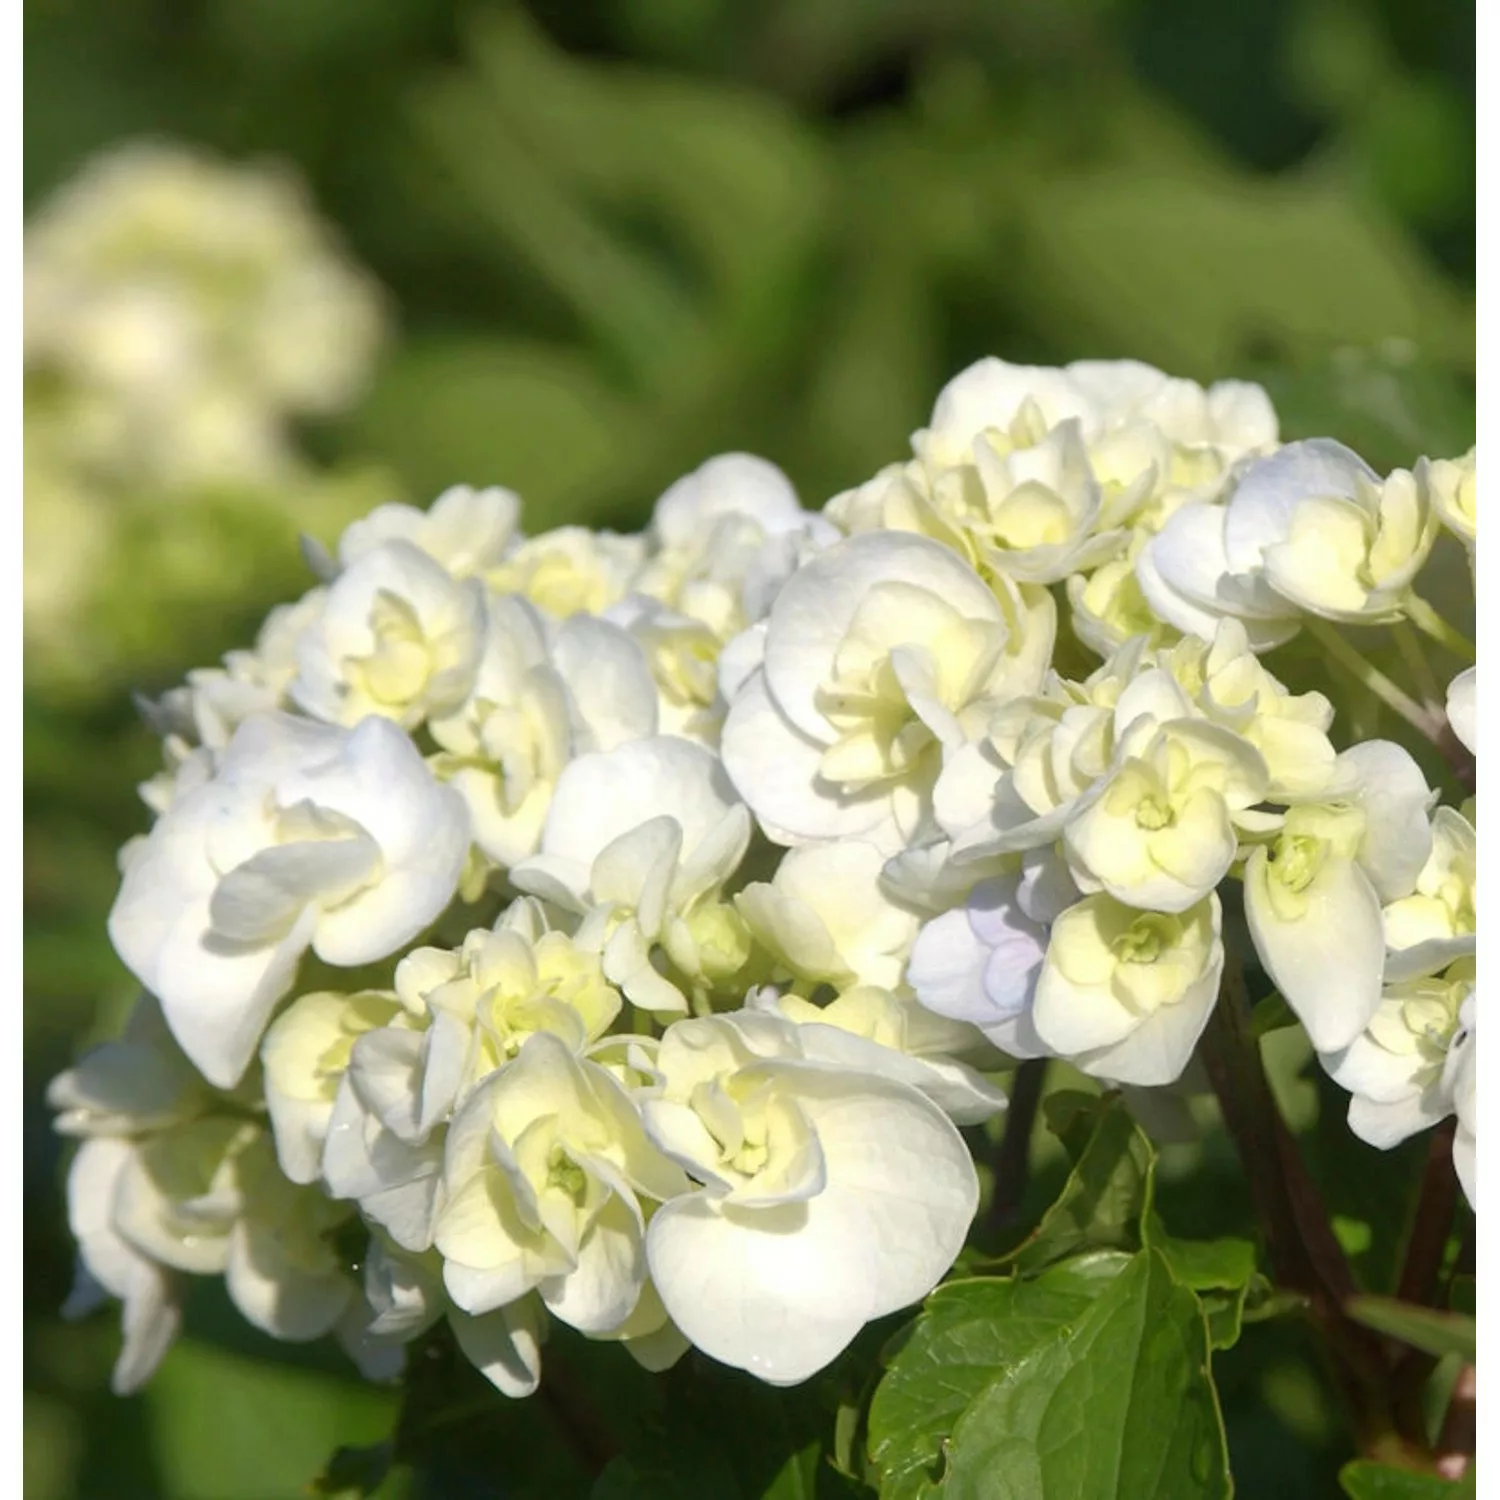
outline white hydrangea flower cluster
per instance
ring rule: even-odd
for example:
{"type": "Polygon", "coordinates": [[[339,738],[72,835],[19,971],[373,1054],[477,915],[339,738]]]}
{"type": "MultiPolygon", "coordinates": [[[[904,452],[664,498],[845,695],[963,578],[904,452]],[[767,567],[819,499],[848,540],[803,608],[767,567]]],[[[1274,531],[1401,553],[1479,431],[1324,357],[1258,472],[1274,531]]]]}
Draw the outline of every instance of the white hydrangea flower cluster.
{"type": "Polygon", "coordinates": [[[182,611],[247,594],[260,567],[241,544],[273,549],[277,532],[338,527],[372,502],[379,477],[362,466],[325,466],[308,453],[300,423],[345,412],[369,384],[386,324],[384,293],[349,256],[289,165],[229,162],[179,142],[127,141],[87,161],[27,219],[24,252],[24,616],[28,670],[52,693],[92,697],[170,644],[182,611]],[[127,614],[130,581],[148,555],[163,609],[127,614]]]}
{"type": "Polygon", "coordinates": [[[348,405],[367,375],[382,328],[381,301],[373,285],[341,252],[294,180],[273,168],[229,166],[176,143],[141,141],[118,148],[92,162],[48,201],[28,226],[24,256],[25,360],[28,373],[44,383],[45,428],[69,464],[113,476],[127,473],[166,488],[210,481],[239,483],[284,472],[294,462],[288,419],[337,411],[348,405]]]}
{"type": "MultiPolygon", "coordinates": [[[[1441,806],[1412,754],[1388,740],[1336,747],[1328,697],[1288,691],[1258,656],[1309,620],[1402,619],[1439,522],[1473,546],[1473,457],[1380,481],[1335,443],[1278,444],[1275,414],[1257,386],[1197,387],[1132,362],[1034,370],[987,359],[945,388],[911,458],[812,513],[764,459],[722,454],[670,487],[638,537],[565,528],[527,537],[509,490],[452,488],[426,511],[386,504],[309,556],[320,582],[269,619],[258,643],[147,706],[167,765],[142,791],[157,822],[125,849],[110,936],[146,992],[130,1030],[53,1085],[61,1130],[86,1137],[70,1178],[82,1302],[109,1293],[126,1304],[120,1388],[144,1381],[173,1336],[181,1274],[222,1273],[246,1317],[287,1339],[336,1332],[372,1376],[399,1368],[402,1346],[439,1320],[502,1392],[534,1390],[551,1318],[662,1369],[690,1346],[778,1385],[802,1381],[832,1361],[866,1322],[920,1300],[954,1263],[980,1200],[975,1166],[960,1131],[1005,1107],[992,1075],[1027,1057],[1060,1057],[1109,1084],[1149,1089],[1181,1078],[1218,997],[1237,882],[1254,954],[1352,1100],[1351,1128],[1382,1147],[1454,1113],[1458,1171],[1473,1198],[1475,896],[1473,811],[1441,806]],[[1082,678],[1056,670],[1060,626],[1103,659],[1082,678]]],[[[1473,670],[1453,681],[1443,728],[1474,751],[1473,670]]]]}

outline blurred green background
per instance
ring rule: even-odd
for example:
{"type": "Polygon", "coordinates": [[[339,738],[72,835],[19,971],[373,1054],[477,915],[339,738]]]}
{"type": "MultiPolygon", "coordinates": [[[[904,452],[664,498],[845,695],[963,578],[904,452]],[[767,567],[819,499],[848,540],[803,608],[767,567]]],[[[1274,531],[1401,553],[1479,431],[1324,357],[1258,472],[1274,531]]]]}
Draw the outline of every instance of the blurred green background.
{"type": "MultiPolygon", "coordinates": [[[[529,531],[566,521],[634,527],[665,484],[716,451],[749,448],[783,464],[810,506],[899,457],[947,376],[983,353],[1039,363],[1128,355],[1201,380],[1250,375],[1273,390],[1287,435],[1337,434],[1382,468],[1464,451],[1474,440],[1474,11],[1458,0],[1245,0],[539,0],[528,6],[358,0],[27,0],[25,150],[28,212],[99,150],[144,135],[295,164],[348,248],[385,286],[395,326],[371,388],[351,413],[302,434],[331,483],[309,494],[303,524],[330,542],[344,516],[383,497],[426,502],[449,482],[504,483],[524,493],[529,531]]],[[[129,702],[250,639],[265,609],[305,588],[291,515],[206,495],[202,504],[130,521],[106,582],[79,612],[70,669],[28,667],[25,703],[25,1457],[28,1500],[265,1500],[298,1494],[335,1444],[383,1436],[393,1400],[350,1379],[336,1354],[276,1346],[236,1320],[213,1285],[196,1291],[185,1338],[144,1395],[121,1402],[105,1389],[118,1337],[111,1317],[61,1323],[72,1260],[59,1191],[65,1153],[50,1132],[41,1092],[81,1045],[115,1027],[132,988],[103,937],[119,844],[147,822],[134,790],[158,759],[129,702]]],[[[1344,1450],[1319,1374],[1292,1331],[1265,1329],[1218,1363],[1241,1494],[1323,1497],[1344,1450]]],[[[1212,1219],[1213,1176],[1174,1190],[1184,1230],[1212,1219]]]]}

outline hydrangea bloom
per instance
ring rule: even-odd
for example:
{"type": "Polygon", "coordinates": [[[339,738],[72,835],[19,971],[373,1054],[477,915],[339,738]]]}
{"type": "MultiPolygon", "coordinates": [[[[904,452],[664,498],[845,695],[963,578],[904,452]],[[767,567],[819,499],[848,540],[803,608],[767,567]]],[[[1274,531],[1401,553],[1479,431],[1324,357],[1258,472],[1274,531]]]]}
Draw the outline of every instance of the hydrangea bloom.
{"type": "Polygon", "coordinates": [[[27,367],[49,373],[67,403],[70,442],[92,466],[138,473],[169,485],[208,479],[242,481],[282,469],[291,461],[283,424],[292,415],[338,411],[366,380],[382,328],[381,298],[317,220],[297,183],[275,168],[226,164],[177,145],[137,141],[97,159],[45,206],[28,228],[25,258],[25,338],[27,367]]]}
{"type": "MultiPolygon", "coordinates": [[[[183,1276],[222,1274],[244,1316],[284,1338],[334,1331],[368,1374],[393,1374],[411,1340],[445,1320],[464,1355],[509,1396],[534,1391],[551,1320],[663,1369],[690,1346],[778,1385],[804,1381],[838,1357],[867,1322],[922,1299],[955,1263],[980,1202],[979,1174],[962,1134],[1007,1106],[999,1077],[1021,1059],[1061,1058],[1159,1123],[1197,1085],[1199,1041],[1247,957],[1299,1018],[1363,1140],[1384,1148],[1452,1114],[1455,1166],[1472,1201],[1475,1139],[1475,827],[1394,740],[1347,741],[1331,700],[1269,654],[1307,623],[1432,625],[1411,590],[1440,523],[1473,542],[1473,458],[1382,478],[1331,439],[1279,445],[1275,414],[1259,388],[1229,381],[1206,389],[1131,361],[1039,369],[985,360],[949,382],[906,458],[812,512],[776,467],[747,453],[713,457],[665,491],[640,536],[566,527],[528,537],[511,491],[454,487],[425,511],[385,504],[309,555],[322,582],[269,620],[257,644],[146,706],[168,764],[146,792],[156,825],[126,848],[110,935],[150,998],[125,1035],[54,1082],[59,1129],[83,1137],[70,1196],[83,1304],[107,1294],[125,1303],[120,1388],[139,1386],[174,1336],[183,1276]],[[332,1250],[334,1234],[365,1245],[357,1280],[332,1250]]],[[[1440,749],[1475,745],[1473,669],[1452,678],[1441,735],[1433,702],[1411,722],[1440,749]]]]}

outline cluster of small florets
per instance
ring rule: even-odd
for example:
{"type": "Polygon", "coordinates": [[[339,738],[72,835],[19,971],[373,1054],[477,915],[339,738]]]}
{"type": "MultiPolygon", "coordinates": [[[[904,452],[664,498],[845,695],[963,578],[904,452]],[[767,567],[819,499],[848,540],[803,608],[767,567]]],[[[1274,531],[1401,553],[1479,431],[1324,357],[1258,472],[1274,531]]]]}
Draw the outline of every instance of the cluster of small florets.
{"type": "Polygon", "coordinates": [[[274,530],[279,516],[315,527],[318,515],[346,520],[373,500],[358,470],[328,470],[305,453],[299,424],[345,411],[368,385],[382,338],[385,300],[370,276],[352,262],[290,168],[225,161],[177,143],[142,141],[115,147],[89,162],[45,201],[27,223],[24,253],[24,616],[28,671],[71,696],[96,695],[114,678],[131,675],[147,642],[169,635],[170,626],[139,622],[120,605],[147,556],[161,596],[239,604],[255,571],[231,538],[274,530]]]}
{"type": "MultiPolygon", "coordinates": [[[[1275,414],[1258,386],[1199,387],[1132,362],[1035,370],[986,359],[949,383],[908,460],[810,513],[779,469],[747,454],[715,457],[661,495],[644,535],[519,531],[520,501],[505,489],[450,489],[427,511],[384,505],[310,557],[321,583],[269,618],[258,642],[150,705],[167,766],[143,791],[157,822],[124,850],[110,937],[145,992],[129,1029],[54,1083],[60,1129],[85,1138],[69,1179],[83,1303],[107,1293],[125,1302],[121,1389],[144,1381],[173,1337],[183,1275],[221,1273],[244,1316],[283,1339],[337,1335],[373,1377],[400,1369],[403,1346],[439,1320],[502,1392],[533,1390],[550,1318],[664,1368],[691,1345],[773,1383],[800,1382],[833,1360],[866,1322],[922,1299],[956,1259],[980,1199],[975,1166],[959,1130],[1005,1107],[992,1076],[1024,1058],[1059,1057],[1109,1084],[1160,1088],[1180,1080],[1209,1018],[1226,964],[1223,888],[1238,881],[1255,955],[1351,1098],[1352,1129],[1382,1147],[1456,1112],[1456,1164],[1473,1197],[1474,835],[1472,813],[1440,806],[1412,755],[1391,741],[1336,748],[1328,698],[1288,692],[1259,656],[1308,624],[1429,619],[1411,585],[1441,525],[1474,544],[1474,456],[1381,477],[1330,440],[1279,445],[1275,414]],[[1102,663],[1079,681],[1053,670],[1059,622],[1102,663]]],[[[1472,669],[1447,696],[1452,735],[1474,751],[1472,669]]]]}
{"type": "Polygon", "coordinates": [[[169,489],[206,481],[240,483],[282,473],[297,463],[288,424],[294,419],[342,410],[365,382],[381,331],[381,304],[373,284],[344,255],[292,176],[271,167],[231,166],[176,144],[139,141],[102,155],[60,190],[28,225],[24,265],[25,355],[32,436],[52,460],[117,483],[123,478],[169,489]]]}

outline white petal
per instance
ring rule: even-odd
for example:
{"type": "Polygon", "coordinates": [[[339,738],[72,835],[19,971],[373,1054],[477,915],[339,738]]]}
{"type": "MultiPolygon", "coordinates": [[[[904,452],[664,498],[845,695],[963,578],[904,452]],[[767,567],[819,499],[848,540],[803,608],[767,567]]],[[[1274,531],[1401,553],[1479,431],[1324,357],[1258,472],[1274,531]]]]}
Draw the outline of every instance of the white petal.
{"type": "MultiPolygon", "coordinates": [[[[125,1300],[152,1262],[118,1233],[115,1222],[116,1187],[137,1153],[134,1144],[122,1139],[100,1138],[83,1142],[68,1171],[67,1194],[69,1227],[78,1243],[81,1265],[97,1289],[125,1300]]],[[[79,1314],[88,1307],[77,1307],[79,1314]]]]}
{"type": "Polygon", "coordinates": [[[1016,894],[1016,903],[1022,913],[1036,923],[1047,925],[1082,897],[1065,862],[1056,849],[1034,849],[1026,852],[1022,859],[1022,871],[1016,894]]]}
{"type": "Polygon", "coordinates": [[[610,841],[594,859],[589,887],[595,902],[618,904],[628,909],[639,906],[653,908],[649,915],[643,912],[642,919],[654,931],[659,925],[670,879],[681,855],[683,840],[681,825],[667,813],[647,819],[610,841]]]}
{"type": "MultiPolygon", "coordinates": [[[[1393,1053],[1379,1043],[1365,1030],[1345,1048],[1321,1055],[1319,1059],[1325,1070],[1343,1089],[1378,1103],[1393,1103],[1420,1092],[1416,1076],[1425,1066],[1423,1058],[1415,1051],[1404,1054],[1393,1053]]],[[[1399,1010],[1400,1000],[1383,1002],[1382,1009],[1393,1007],[1399,1010]]]]}
{"type": "Polygon", "coordinates": [[[1432,1106],[1428,1091],[1409,1093],[1398,1099],[1381,1102],[1359,1095],[1351,1096],[1347,1118],[1350,1129],[1358,1138],[1381,1150],[1388,1150],[1414,1135],[1438,1123],[1448,1112],[1446,1108],[1432,1106]]]}
{"type": "Polygon", "coordinates": [[[159,1267],[149,1266],[137,1279],[126,1296],[122,1312],[123,1346],[112,1371],[110,1389],[115,1396],[128,1396],[137,1393],[155,1372],[178,1333],[182,1319],[181,1307],[177,1297],[175,1279],[159,1267]]]}
{"type": "Polygon", "coordinates": [[[364,1214],[387,1229],[400,1247],[415,1252],[425,1250],[431,1241],[443,1156],[441,1141],[433,1141],[421,1146],[408,1145],[368,1114],[347,1076],[340,1085],[324,1145],[323,1176],[332,1197],[358,1199],[364,1214]]]}
{"type": "Polygon", "coordinates": [[[232,943],[261,945],[281,941],[308,904],[324,896],[340,901],[366,881],[380,863],[380,851],[369,835],[359,834],[354,837],[293,842],[264,849],[222,877],[208,906],[213,932],[232,943]]]}
{"type": "Polygon", "coordinates": [[[570,763],[559,778],[540,847],[543,856],[589,866],[609,842],[655,816],[669,815],[682,827],[684,847],[694,847],[738,799],[716,755],[701,745],[668,735],[626,742],[610,752],[581,756],[570,763]]]}
{"type": "Polygon", "coordinates": [[[579,1246],[577,1267],[568,1274],[543,1280],[537,1289],[550,1311],[561,1321],[591,1336],[607,1333],[623,1323],[637,1303],[645,1277],[645,1259],[639,1218],[617,1197],[612,1197],[601,1209],[579,1246]]]}
{"type": "MultiPolygon", "coordinates": [[[[1017,365],[989,356],[967,367],[945,385],[936,399],[929,428],[914,437],[914,445],[944,465],[966,460],[971,443],[988,428],[1008,428],[1026,402],[1035,403],[1049,427],[1071,418],[1079,418],[1091,428],[1100,419],[1093,394],[1072,376],[1072,369],[1017,365]]],[[[1084,368],[1085,380],[1092,371],[1095,379],[1101,362],[1089,362],[1084,368]]]]}
{"type": "Polygon", "coordinates": [[[420,1118],[421,1074],[425,1056],[424,1033],[385,1027],[368,1032],[354,1041],[347,1074],[355,1095],[384,1126],[406,1142],[419,1145],[423,1135],[420,1118]]]}
{"type": "Polygon", "coordinates": [[[205,933],[199,941],[174,943],[160,954],[154,982],[165,1016],[180,1047],[207,1080],[221,1089],[236,1086],[250,1063],[275,1005],[292,984],[299,960],[315,927],[316,913],[309,908],[279,945],[240,950],[205,933]]]}
{"type": "Polygon", "coordinates": [[[654,735],[657,729],[657,691],[642,650],[627,632],[599,618],[577,613],[560,626],[552,647],[553,660],[572,696],[581,725],[586,728],[586,749],[608,751],[627,741],[654,735]]]}
{"type": "Polygon", "coordinates": [[[1447,717],[1455,735],[1470,753],[1477,756],[1477,728],[1478,708],[1477,701],[1476,668],[1471,667],[1455,677],[1450,684],[1446,696],[1447,717]]]}
{"type": "Polygon", "coordinates": [[[431,1325],[442,1313],[445,1303],[440,1273],[428,1257],[421,1258],[388,1249],[379,1237],[372,1236],[369,1242],[362,1279],[365,1296],[372,1314],[369,1329],[373,1334],[404,1340],[412,1338],[431,1325]]]}
{"type": "Polygon", "coordinates": [[[339,907],[321,915],[314,943],[319,956],[329,963],[351,968],[380,959],[414,939],[442,912],[454,894],[470,846],[468,811],[461,795],[437,782],[408,736],[387,720],[368,717],[353,730],[344,753],[333,763],[282,784],[283,794],[296,800],[307,799],[356,821],[378,842],[383,860],[382,878],[339,907]]]}
{"type": "Polygon", "coordinates": [[[782,844],[797,844],[808,840],[871,836],[892,830],[889,798],[879,792],[851,798],[819,775],[822,746],[798,731],[772,702],[763,674],[757,673],[742,689],[731,706],[723,728],[721,750],[725,770],[769,837],[782,844]]]}
{"type": "Polygon", "coordinates": [[[762,619],[730,640],[721,650],[718,663],[718,692],[725,702],[732,703],[752,674],[763,666],[765,643],[768,622],[762,619]]]}
{"type": "Polygon", "coordinates": [[[1157,1086],[1174,1083],[1187,1068],[1198,1040],[1206,1026],[1216,1002],[1224,963],[1224,951],[1219,945],[1208,970],[1175,1003],[1164,1005],[1144,1019],[1129,1035],[1115,1045],[1073,1057],[1071,1061],[1086,1073],[1124,1085],[1157,1086]]]}
{"type": "Polygon", "coordinates": [[[336,1270],[310,1271],[294,1263],[282,1250],[277,1228],[242,1219],[231,1228],[225,1286],[239,1311],[252,1324],[279,1339],[296,1342],[308,1342],[327,1334],[341,1318],[355,1293],[354,1284],[336,1270]]]}
{"type": "Polygon", "coordinates": [[[234,1087],[247,1066],[268,1014],[289,983],[297,960],[311,933],[311,918],[301,919],[278,945],[242,945],[211,937],[208,906],[216,879],[204,849],[212,825],[234,798],[234,791],[219,780],[189,795],[162,817],[125,868],[122,886],[109,915],[109,931],[114,947],[142,984],[159,998],[164,1018],[191,1061],[216,1087],[234,1087]]]}
{"type": "MultiPolygon", "coordinates": [[[[1152,538],[1136,557],[1135,576],[1148,607],[1156,617],[1184,633],[1205,640],[1212,640],[1223,614],[1205,606],[1178,589],[1161,569],[1159,558],[1161,537],[1152,538]]],[[[1182,574],[1185,566],[1174,553],[1167,562],[1174,574],[1182,574]]],[[[1206,567],[1201,578],[1194,574],[1197,583],[1204,587],[1212,586],[1217,575],[1209,576],[1206,567]]]]}
{"type": "Polygon", "coordinates": [[[298,1099],[268,1088],[266,1102],[274,1134],[278,1161],[283,1172],[292,1182],[304,1185],[316,1182],[320,1176],[324,1141],[334,1106],[329,1102],[298,1099]]]}
{"type": "Polygon", "coordinates": [[[1033,1024],[1049,1052],[1071,1059],[1084,1054],[1095,1054],[1125,1041],[1142,1022],[1142,1016],[1114,997],[1106,988],[1075,986],[1064,977],[1056,964],[1044,964],[1038,979],[1030,1015],[1033,1024]]]}
{"type": "MultiPolygon", "coordinates": [[[[1232,571],[1224,547],[1225,509],[1206,502],[1193,502],[1176,510],[1146,548],[1152,559],[1148,571],[1190,605],[1217,615],[1228,611],[1220,584],[1232,571]]],[[[1148,580],[1142,576],[1143,589],[1148,580]]]]}
{"type": "Polygon", "coordinates": [[[652,512],[652,526],[665,546],[685,548],[700,544],[717,520],[727,515],[740,515],[757,521],[769,535],[803,524],[806,518],[790,480],[777,466],[767,460],[747,453],[731,452],[712,457],[690,473],[675,481],[658,499],[652,512]]]}
{"type": "Polygon", "coordinates": [[[1394,742],[1371,740],[1353,746],[1337,757],[1335,775],[1352,779],[1367,823],[1357,858],[1383,902],[1395,901],[1411,893],[1432,849],[1432,834],[1428,814],[1434,796],[1416,762],[1404,748],[1394,742]]]}
{"type": "Polygon", "coordinates": [[[704,1352],[779,1386],[800,1383],[833,1360],[866,1321],[920,1300],[950,1266],[963,1242],[979,1198],[972,1160],[952,1124],[923,1097],[894,1083],[804,1071],[795,1096],[814,1121],[829,1166],[826,1191],[804,1202],[728,1214],[702,1194],[676,1199],[658,1210],[648,1229],[647,1250],[653,1278],[672,1321],[704,1352]]]}
{"type": "Polygon", "coordinates": [[[1004,771],[991,749],[982,742],[966,744],[947,755],[933,790],[933,808],[936,821],[948,836],[956,839],[969,827],[989,818],[996,800],[998,784],[1004,771]]]}
{"type": "Polygon", "coordinates": [[[1471,1209],[1477,1210],[1476,1195],[1476,1139],[1474,1131],[1465,1127],[1461,1124],[1455,1133],[1452,1150],[1454,1168],[1471,1209]]]}
{"type": "Polygon", "coordinates": [[[446,1291],[458,1308],[475,1315],[484,1315],[513,1303],[534,1289],[540,1277],[536,1268],[518,1250],[513,1256],[492,1266],[482,1268],[469,1266],[445,1257],[443,1272],[446,1291]]]}
{"type": "Polygon", "coordinates": [[[1118,740],[1141,719],[1150,724],[1163,724],[1174,721],[1190,719],[1193,715],[1193,707],[1182,687],[1166,669],[1154,668],[1142,672],[1124,686],[1113,710],[1114,732],[1118,740]]]}
{"type": "Polygon", "coordinates": [[[1287,444],[1276,452],[1251,464],[1229,497],[1223,535],[1225,555],[1232,570],[1246,574],[1260,567],[1265,547],[1287,540],[1294,512],[1301,501],[1318,496],[1354,497],[1357,478],[1377,479],[1372,469],[1349,448],[1331,439],[1319,438],[1287,444]]]}
{"type": "Polygon", "coordinates": [[[940,1015],[981,1025],[994,1018],[995,1007],[984,989],[985,969],[992,951],[974,932],[964,908],[944,913],[921,927],[913,946],[906,977],[921,1004],[940,1015]]]}
{"type": "Polygon", "coordinates": [[[891,1079],[917,1089],[960,1126],[984,1122],[1006,1106],[1007,1100],[1003,1090],[989,1082],[974,1069],[949,1059],[917,1057],[832,1025],[810,1022],[802,1024],[802,1039],[809,1061],[847,1067],[852,1071],[891,1079]]]}
{"type": "Polygon", "coordinates": [[[540,1376],[540,1322],[530,1303],[518,1303],[475,1317],[454,1309],[449,1319],[456,1341],[467,1359],[504,1395],[514,1398],[528,1396],[536,1390],[540,1376]]]}
{"type": "Polygon", "coordinates": [[[832,733],[815,699],[829,679],[835,655],[861,603],[873,585],[897,581],[914,584],[938,596],[964,617],[999,622],[1001,614],[994,596],[972,568],[943,545],[911,533],[871,532],[842,541],[798,570],[786,584],[772,609],[766,645],[765,674],[770,696],[794,727],[820,742],[831,743],[832,733]]]}
{"type": "Polygon", "coordinates": [[[1466,934],[1448,938],[1435,938],[1421,941],[1401,949],[1387,951],[1383,976],[1388,984],[1439,973],[1456,959],[1473,956],[1477,948],[1477,934],[1466,934]]]}
{"type": "Polygon", "coordinates": [[[642,1368],[652,1373],[660,1373],[674,1366],[691,1347],[690,1341],[669,1320],[662,1327],[647,1334],[633,1336],[624,1341],[626,1350],[642,1368]]]}
{"type": "Polygon", "coordinates": [[[1304,893],[1308,901],[1306,914],[1296,921],[1281,921],[1271,904],[1267,852],[1263,847],[1252,851],[1244,872],[1245,912],[1256,951],[1276,987],[1302,1022],[1318,1052],[1331,1052],[1348,1045],[1366,1026],[1380,1003],[1385,952],[1379,900],[1368,878],[1354,862],[1330,857],[1304,893]]]}

